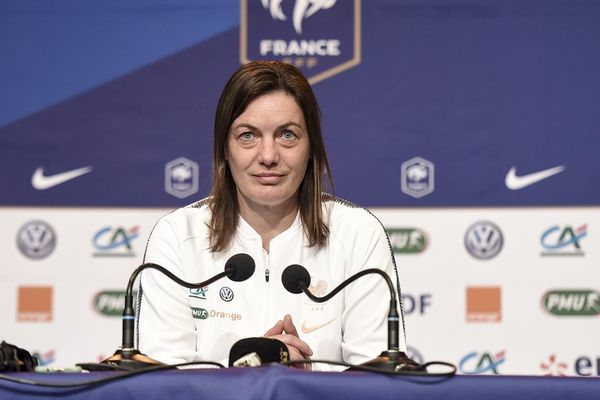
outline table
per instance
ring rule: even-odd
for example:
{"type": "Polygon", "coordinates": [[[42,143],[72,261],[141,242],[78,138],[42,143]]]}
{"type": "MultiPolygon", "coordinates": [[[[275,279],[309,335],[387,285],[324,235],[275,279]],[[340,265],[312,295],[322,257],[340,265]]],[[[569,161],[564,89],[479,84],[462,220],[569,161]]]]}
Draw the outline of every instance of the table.
{"type": "MultiPolygon", "coordinates": [[[[209,369],[154,371],[96,386],[74,389],[63,389],[36,387],[0,380],[0,399],[55,399],[59,398],[74,399],[164,399],[170,400],[185,399],[206,399],[215,400],[238,399],[285,399],[290,400],[313,399],[341,400],[358,399],[402,399],[455,400],[484,399],[488,400],[505,399],[542,399],[547,400],[584,399],[588,400],[600,398],[600,378],[473,375],[459,375],[449,378],[417,377],[402,377],[363,372],[309,372],[276,365],[267,367],[236,369],[209,369]]],[[[7,374],[11,377],[57,383],[88,381],[121,375],[115,372],[94,372],[85,374],[54,373],[50,374],[20,373],[7,374]]]]}

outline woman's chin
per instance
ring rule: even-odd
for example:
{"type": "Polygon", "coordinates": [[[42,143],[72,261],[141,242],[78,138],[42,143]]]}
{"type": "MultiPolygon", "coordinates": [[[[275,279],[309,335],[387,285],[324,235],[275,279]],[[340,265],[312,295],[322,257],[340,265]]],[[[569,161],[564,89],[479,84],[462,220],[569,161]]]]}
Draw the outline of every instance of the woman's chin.
{"type": "Polygon", "coordinates": [[[297,198],[293,195],[283,195],[280,193],[264,193],[264,192],[252,197],[248,199],[248,204],[253,204],[257,206],[268,207],[279,207],[288,205],[292,205],[295,207],[297,204],[297,198]]]}

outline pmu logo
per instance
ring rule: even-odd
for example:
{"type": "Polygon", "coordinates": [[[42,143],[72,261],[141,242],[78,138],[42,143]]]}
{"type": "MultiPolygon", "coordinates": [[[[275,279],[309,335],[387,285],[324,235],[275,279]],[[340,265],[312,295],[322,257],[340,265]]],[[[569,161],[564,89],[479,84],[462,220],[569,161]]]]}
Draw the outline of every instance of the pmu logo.
{"type": "Polygon", "coordinates": [[[435,168],[433,163],[420,157],[415,157],[402,163],[401,168],[401,188],[402,192],[416,198],[420,198],[433,192],[435,187],[435,168]]]}
{"type": "Polygon", "coordinates": [[[501,251],[503,244],[503,237],[502,232],[498,226],[491,222],[487,221],[480,221],[470,226],[465,234],[464,243],[467,250],[472,256],[478,259],[485,260],[493,258],[501,251]]]}
{"type": "MultiPolygon", "coordinates": [[[[93,299],[93,305],[96,312],[102,315],[112,317],[122,316],[124,308],[125,296],[125,291],[119,290],[109,290],[98,292],[93,299]]],[[[137,296],[135,290],[132,294],[134,300],[137,296]]]]}
{"type": "Polygon", "coordinates": [[[581,247],[581,240],[587,236],[587,224],[584,224],[574,229],[570,226],[561,227],[557,225],[549,227],[542,235],[540,240],[542,247],[546,250],[541,253],[542,256],[584,256],[584,253],[581,247]]]}
{"type": "Polygon", "coordinates": [[[49,224],[40,220],[35,220],[24,224],[17,233],[17,245],[22,254],[31,259],[41,259],[50,255],[56,247],[56,234],[49,224]]]}
{"type": "Polygon", "coordinates": [[[121,227],[114,228],[112,227],[105,227],[99,230],[93,237],[93,244],[97,251],[92,255],[96,257],[105,257],[109,256],[114,257],[131,257],[135,256],[131,242],[139,236],[139,226],[135,226],[128,229],[121,227]]]}
{"type": "Polygon", "coordinates": [[[494,354],[487,352],[480,353],[476,352],[469,353],[460,360],[459,367],[460,371],[464,374],[483,374],[488,372],[492,374],[500,374],[499,368],[505,361],[505,350],[494,354]]]}
{"type": "Polygon", "coordinates": [[[548,291],[544,296],[542,300],[543,308],[549,313],[558,316],[595,316],[600,314],[600,292],[589,289],[560,289],[548,291]]]}
{"type": "Polygon", "coordinates": [[[414,254],[423,252],[428,245],[429,240],[427,235],[423,230],[416,228],[389,228],[387,231],[394,254],[414,254]]]}
{"type": "Polygon", "coordinates": [[[242,64],[258,59],[276,59],[299,67],[311,84],[321,81],[342,72],[359,64],[361,60],[361,0],[241,0],[240,43],[240,60],[242,64]]]}
{"type": "Polygon", "coordinates": [[[203,308],[200,308],[192,307],[192,315],[194,319],[199,319],[204,320],[208,318],[209,316],[209,314],[207,310],[203,308]]]}

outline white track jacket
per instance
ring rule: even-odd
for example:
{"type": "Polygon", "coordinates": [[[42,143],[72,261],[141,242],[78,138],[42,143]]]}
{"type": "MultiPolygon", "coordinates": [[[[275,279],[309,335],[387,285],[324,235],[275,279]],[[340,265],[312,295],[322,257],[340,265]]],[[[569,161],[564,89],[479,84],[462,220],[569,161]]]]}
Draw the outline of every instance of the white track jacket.
{"type": "MultiPolygon", "coordinates": [[[[237,282],[224,278],[203,289],[188,289],[180,286],[156,270],[142,271],[138,295],[137,334],[139,349],[151,358],[170,364],[192,361],[215,361],[227,364],[230,347],[241,338],[261,336],[287,314],[291,315],[300,337],[312,348],[314,358],[358,364],[374,358],[387,348],[387,318],[390,296],[387,286],[381,276],[373,274],[362,277],[325,303],[314,303],[303,294],[292,294],[286,291],[281,282],[281,274],[288,265],[297,264],[304,266],[310,273],[312,294],[324,296],[351,275],[368,268],[379,268],[385,271],[397,287],[398,277],[394,258],[386,231],[376,217],[367,210],[330,195],[323,200],[324,214],[329,223],[330,235],[328,245],[320,249],[308,247],[299,214],[291,227],[271,240],[269,254],[263,249],[261,237],[241,218],[231,247],[227,252],[215,253],[209,252],[207,223],[211,216],[205,200],[179,209],[161,218],[155,226],[148,242],[144,261],[159,264],[187,282],[201,282],[223,271],[226,262],[233,254],[246,253],[254,259],[257,269],[247,281],[237,282]]],[[[400,350],[406,350],[403,313],[399,308],[401,314],[400,329],[400,350]]],[[[337,369],[323,364],[315,364],[312,369],[321,370],[337,369]]]]}

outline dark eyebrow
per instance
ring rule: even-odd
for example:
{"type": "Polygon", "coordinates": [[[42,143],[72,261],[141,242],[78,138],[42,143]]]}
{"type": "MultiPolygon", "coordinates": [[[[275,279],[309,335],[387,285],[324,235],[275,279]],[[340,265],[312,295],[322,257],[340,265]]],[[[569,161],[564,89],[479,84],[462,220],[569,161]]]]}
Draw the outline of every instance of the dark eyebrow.
{"type": "MultiPolygon", "coordinates": [[[[232,129],[247,128],[251,130],[258,131],[260,131],[260,129],[248,123],[241,123],[237,125],[233,125],[229,128],[232,129]]],[[[304,129],[301,125],[295,122],[292,121],[282,124],[275,129],[280,130],[291,126],[295,126],[301,129],[304,129]]]]}
{"type": "Polygon", "coordinates": [[[251,130],[257,130],[259,129],[253,126],[253,125],[246,123],[242,123],[237,125],[233,125],[229,128],[231,129],[244,128],[248,128],[251,130]]]}
{"type": "Polygon", "coordinates": [[[278,130],[288,127],[293,126],[295,126],[301,129],[304,129],[301,125],[295,122],[291,121],[289,122],[284,124],[277,127],[278,130]]]}

